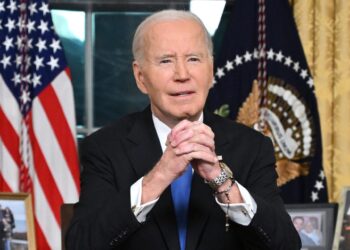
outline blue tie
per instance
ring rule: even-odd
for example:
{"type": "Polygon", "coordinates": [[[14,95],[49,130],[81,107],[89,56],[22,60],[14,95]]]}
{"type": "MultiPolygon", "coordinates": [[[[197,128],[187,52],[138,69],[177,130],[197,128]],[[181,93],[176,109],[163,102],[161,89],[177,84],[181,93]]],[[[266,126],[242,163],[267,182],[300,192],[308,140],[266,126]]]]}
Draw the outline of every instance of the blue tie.
{"type": "Polygon", "coordinates": [[[173,201],[175,209],[179,237],[180,245],[180,250],[185,250],[186,241],[187,227],[187,221],[188,207],[191,189],[192,169],[191,165],[188,165],[186,170],[182,175],[172,182],[171,187],[173,201]]]}

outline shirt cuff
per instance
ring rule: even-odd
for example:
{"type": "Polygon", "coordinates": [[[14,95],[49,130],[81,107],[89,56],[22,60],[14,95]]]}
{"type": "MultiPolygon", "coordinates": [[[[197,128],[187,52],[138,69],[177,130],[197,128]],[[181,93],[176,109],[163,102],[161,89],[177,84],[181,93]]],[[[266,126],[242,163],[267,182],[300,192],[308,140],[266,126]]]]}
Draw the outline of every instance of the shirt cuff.
{"type": "Polygon", "coordinates": [[[145,221],[147,215],[151,210],[159,199],[159,198],[156,199],[151,201],[144,204],[141,204],[142,190],[142,183],[143,177],[140,178],[140,179],[133,184],[130,188],[130,194],[131,208],[137,220],[141,223],[145,221]]]}
{"type": "Polygon", "coordinates": [[[237,223],[245,226],[249,225],[255,214],[257,210],[257,205],[254,199],[250,194],[246,188],[245,188],[236,181],[235,183],[237,184],[238,188],[243,199],[243,203],[241,203],[229,204],[229,205],[219,202],[217,198],[215,197],[216,202],[217,202],[226,214],[228,209],[228,215],[231,220],[237,223]]]}

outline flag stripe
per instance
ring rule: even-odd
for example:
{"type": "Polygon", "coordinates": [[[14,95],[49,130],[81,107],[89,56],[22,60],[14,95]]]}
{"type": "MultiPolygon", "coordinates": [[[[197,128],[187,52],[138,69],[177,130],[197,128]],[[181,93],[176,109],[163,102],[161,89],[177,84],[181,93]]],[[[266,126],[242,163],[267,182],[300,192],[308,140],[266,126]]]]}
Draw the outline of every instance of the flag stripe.
{"type": "Polygon", "coordinates": [[[70,169],[74,179],[77,191],[79,188],[79,175],[76,171],[76,167],[78,166],[78,161],[76,151],[76,146],[73,135],[70,129],[57,96],[51,85],[50,85],[40,94],[39,98],[51,124],[53,130],[60,145],[61,149],[70,169]]]}
{"type": "MultiPolygon", "coordinates": [[[[63,202],[63,199],[58,189],[51,172],[50,171],[46,161],[33,130],[33,128],[30,128],[29,131],[33,153],[34,165],[36,176],[43,187],[43,190],[51,208],[55,216],[57,222],[59,223],[60,219],[59,218],[60,213],[59,212],[60,206],[63,202]]],[[[30,115],[30,120],[32,120],[31,115],[32,114],[28,114],[30,115]]],[[[35,197],[36,195],[40,192],[35,192],[35,197]]],[[[56,152],[51,152],[54,153],[56,152]]]]}
{"type": "Polygon", "coordinates": [[[64,157],[59,144],[56,137],[52,136],[49,136],[53,134],[51,125],[49,122],[43,107],[40,101],[35,100],[33,103],[33,130],[37,137],[38,142],[50,170],[52,174],[56,184],[61,194],[65,194],[64,199],[64,203],[75,202],[78,192],[70,170],[64,157]],[[61,167],[59,168],[55,167],[56,165],[61,167]],[[53,155],[52,152],[56,152],[53,155]]]}
{"type": "MultiPolygon", "coordinates": [[[[71,81],[69,76],[66,72],[70,70],[65,70],[60,73],[53,81],[51,85],[53,87],[55,94],[56,92],[57,97],[60,102],[60,105],[64,114],[64,116],[67,121],[74,120],[75,118],[75,110],[71,108],[74,106],[74,100],[71,81]]],[[[74,135],[76,134],[76,128],[75,124],[69,123],[67,123],[71,131],[71,134],[74,135]]],[[[75,144],[75,139],[74,142],[75,144]]]]}
{"type": "Polygon", "coordinates": [[[6,178],[3,177],[1,173],[0,174],[0,187],[3,192],[12,192],[11,188],[9,186],[6,181],[6,178]]]}
{"type": "Polygon", "coordinates": [[[0,137],[1,137],[5,147],[8,149],[9,153],[18,166],[20,166],[20,162],[21,160],[19,152],[19,138],[17,134],[12,125],[8,120],[4,113],[0,105],[0,137]]]}
{"type": "Polygon", "coordinates": [[[59,237],[61,233],[60,224],[60,220],[57,221],[57,216],[53,212],[52,208],[50,205],[51,201],[49,199],[49,195],[45,194],[47,186],[41,184],[41,183],[37,180],[41,178],[35,178],[34,183],[35,195],[34,199],[35,209],[35,214],[37,222],[41,229],[43,234],[45,235],[45,239],[47,240],[50,247],[46,249],[61,249],[61,241],[59,237]]]}
{"type": "Polygon", "coordinates": [[[13,192],[18,191],[19,185],[18,186],[19,180],[19,170],[17,165],[14,161],[7,149],[3,144],[1,138],[0,141],[0,151],[1,161],[0,170],[0,174],[4,182],[4,186],[5,190],[1,188],[1,190],[6,191],[11,191],[13,192]]]}
{"type": "Polygon", "coordinates": [[[20,110],[19,110],[17,101],[9,90],[7,85],[6,85],[2,76],[0,74],[0,107],[2,107],[4,114],[7,118],[12,127],[18,135],[20,133],[20,129],[21,115],[20,110]]]}
{"type": "Polygon", "coordinates": [[[41,249],[50,249],[50,247],[47,240],[46,241],[45,235],[44,235],[42,230],[38,222],[38,220],[35,216],[35,220],[36,236],[36,245],[41,247],[41,249]]]}

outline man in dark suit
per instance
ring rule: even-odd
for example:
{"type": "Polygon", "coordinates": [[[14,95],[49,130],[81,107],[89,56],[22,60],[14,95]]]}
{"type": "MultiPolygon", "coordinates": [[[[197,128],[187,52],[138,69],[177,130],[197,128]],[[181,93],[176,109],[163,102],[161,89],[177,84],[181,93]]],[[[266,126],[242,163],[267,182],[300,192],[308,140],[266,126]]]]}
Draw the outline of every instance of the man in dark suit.
{"type": "Polygon", "coordinates": [[[150,98],[150,106],[143,111],[124,117],[114,124],[102,129],[85,139],[81,147],[81,161],[84,168],[81,177],[81,194],[66,239],[67,249],[126,249],[130,250],[151,249],[211,250],[222,249],[300,249],[300,239],[283,205],[276,183],[275,161],[271,140],[259,133],[236,123],[203,111],[206,98],[213,81],[212,41],[201,21],[193,14],[183,11],[168,10],[154,14],[141,23],[134,36],[133,47],[134,60],[133,69],[138,88],[150,98]]]}

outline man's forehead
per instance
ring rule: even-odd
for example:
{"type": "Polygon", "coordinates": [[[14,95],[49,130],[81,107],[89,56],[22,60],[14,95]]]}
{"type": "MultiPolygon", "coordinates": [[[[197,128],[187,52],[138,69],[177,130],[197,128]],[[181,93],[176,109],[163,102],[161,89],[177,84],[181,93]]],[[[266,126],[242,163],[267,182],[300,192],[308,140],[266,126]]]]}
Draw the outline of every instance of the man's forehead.
{"type": "Polygon", "coordinates": [[[177,20],[162,20],[149,24],[146,30],[146,37],[152,39],[168,39],[176,37],[176,35],[180,34],[183,36],[198,37],[200,36],[204,38],[204,32],[202,28],[198,23],[193,20],[185,19],[179,19],[177,20]]]}

